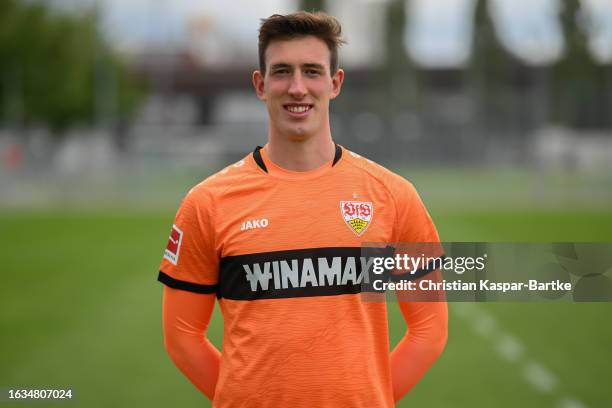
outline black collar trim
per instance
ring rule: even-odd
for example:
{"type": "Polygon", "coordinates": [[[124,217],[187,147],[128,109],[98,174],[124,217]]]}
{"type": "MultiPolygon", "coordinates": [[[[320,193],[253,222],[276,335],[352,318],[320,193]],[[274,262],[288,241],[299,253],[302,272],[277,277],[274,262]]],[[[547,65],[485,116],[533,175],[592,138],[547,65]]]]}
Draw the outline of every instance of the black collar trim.
{"type": "Polygon", "coordinates": [[[268,173],[267,167],[266,167],[261,155],[260,151],[262,148],[262,146],[257,146],[254,151],[253,153],[253,157],[258,166],[267,173],[268,173]]]}
{"type": "Polygon", "coordinates": [[[341,159],[342,155],[342,149],[339,144],[335,144],[335,155],[332,163],[332,167],[341,159]]]}
{"type": "MultiPolygon", "coordinates": [[[[253,152],[253,157],[258,166],[264,171],[268,174],[268,170],[264,162],[260,151],[262,148],[262,146],[257,146],[253,152]]],[[[341,159],[342,155],[342,150],[341,145],[335,144],[335,153],[334,158],[332,163],[332,167],[337,164],[337,162],[341,159]]]]}

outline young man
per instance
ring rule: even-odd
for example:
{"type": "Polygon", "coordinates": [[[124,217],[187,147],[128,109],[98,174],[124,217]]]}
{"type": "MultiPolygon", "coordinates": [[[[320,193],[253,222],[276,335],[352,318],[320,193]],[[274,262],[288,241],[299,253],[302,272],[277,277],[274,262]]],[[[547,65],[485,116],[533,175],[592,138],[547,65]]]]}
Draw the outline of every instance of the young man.
{"type": "Polygon", "coordinates": [[[165,346],[171,358],[192,383],[213,401],[213,407],[390,407],[415,385],[441,353],[446,342],[447,311],[445,302],[398,303],[410,330],[390,354],[385,302],[364,302],[359,292],[362,276],[361,245],[365,242],[438,242],[438,236],[433,223],[412,185],[397,175],[333,143],[329,120],[329,102],[340,94],[345,72],[338,68],[338,46],[342,43],[340,26],[334,18],[323,13],[301,12],[284,16],[276,15],[262,21],[259,38],[260,69],[254,72],[252,80],[258,97],[266,104],[269,117],[268,144],[202,182],[187,194],[176,216],[158,279],[164,283],[163,315],[165,346]],[[224,320],[222,353],[208,341],[205,334],[217,295],[224,320]]]}

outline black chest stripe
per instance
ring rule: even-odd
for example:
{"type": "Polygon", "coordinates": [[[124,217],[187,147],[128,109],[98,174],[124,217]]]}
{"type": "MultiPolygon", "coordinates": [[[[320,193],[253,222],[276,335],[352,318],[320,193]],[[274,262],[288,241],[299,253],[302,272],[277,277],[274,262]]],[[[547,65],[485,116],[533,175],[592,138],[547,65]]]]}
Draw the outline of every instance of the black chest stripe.
{"type": "Polygon", "coordinates": [[[376,270],[375,259],[393,257],[395,248],[389,246],[385,248],[339,247],[315,248],[259,253],[225,257],[221,259],[218,284],[207,285],[178,280],[163,272],[159,272],[158,280],[169,287],[204,294],[216,293],[217,297],[235,300],[248,300],[322,296],[328,296],[366,292],[380,292],[374,289],[374,282],[380,280],[385,281],[416,280],[435,270],[444,262],[444,256],[434,259],[424,268],[418,269],[415,273],[409,272],[393,274],[386,270],[378,274],[373,272],[376,270]]]}
{"type": "Polygon", "coordinates": [[[393,248],[330,247],[326,248],[314,248],[251,254],[221,258],[217,297],[237,300],[248,300],[340,295],[360,293],[374,278],[371,272],[374,257],[392,256],[393,248]]]}

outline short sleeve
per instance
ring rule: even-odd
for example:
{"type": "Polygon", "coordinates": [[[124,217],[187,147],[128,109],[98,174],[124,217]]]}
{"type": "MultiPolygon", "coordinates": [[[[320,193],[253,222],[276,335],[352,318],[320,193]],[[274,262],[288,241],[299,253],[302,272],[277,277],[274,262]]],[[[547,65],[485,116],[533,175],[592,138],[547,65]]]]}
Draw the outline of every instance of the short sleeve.
{"type": "Polygon", "coordinates": [[[184,199],[175,217],[160,267],[158,280],[170,287],[198,293],[215,293],[218,280],[219,257],[215,245],[215,235],[212,197],[201,188],[192,190],[184,199]]]}

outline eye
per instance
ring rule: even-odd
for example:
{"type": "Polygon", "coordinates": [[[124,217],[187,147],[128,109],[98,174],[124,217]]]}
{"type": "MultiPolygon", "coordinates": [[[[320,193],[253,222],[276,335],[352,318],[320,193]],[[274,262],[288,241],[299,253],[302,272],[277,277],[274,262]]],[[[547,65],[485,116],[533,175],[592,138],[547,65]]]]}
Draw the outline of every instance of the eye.
{"type": "Polygon", "coordinates": [[[307,69],[306,71],[305,69],[305,74],[309,76],[316,76],[320,75],[320,71],[316,69],[307,69]]]}
{"type": "Polygon", "coordinates": [[[272,74],[275,75],[282,75],[290,73],[288,72],[290,71],[286,68],[279,68],[274,70],[273,70],[272,74]]]}

